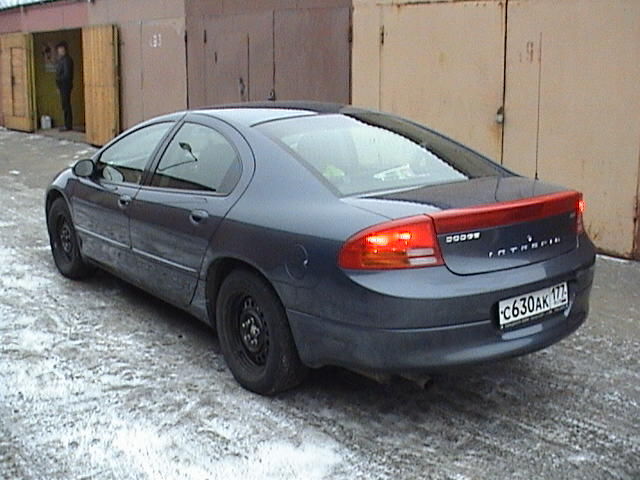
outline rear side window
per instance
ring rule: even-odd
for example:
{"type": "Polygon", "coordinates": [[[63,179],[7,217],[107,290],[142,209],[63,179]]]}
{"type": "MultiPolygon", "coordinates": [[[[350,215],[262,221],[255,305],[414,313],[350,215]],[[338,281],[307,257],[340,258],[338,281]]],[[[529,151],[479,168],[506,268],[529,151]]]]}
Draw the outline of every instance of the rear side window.
{"type": "Polygon", "coordinates": [[[213,192],[224,195],[229,194],[238,182],[242,170],[239,155],[231,143],[221,134],[212,128],[197,124],[185,123],[172,140],[162,157],[151,180],[152,186],[186,190],[196,190],[213,192]]]}
{"type": "Polygon", "coordinates": [[[141,182],[144,170],[151,156],[163,137],[173,125],[173,122],[162,122],[141,128],[127,135],[103,151],[98,160],[97,166],[104,180],[117,183],[130,183],[137,184],[141,182]]]}
{"type": "Polygon", "coordinates": [[[388,115],[363,113],[361,118],[356,115],[336,114],[279,120],[262,124],[256,127],[290,151],[332,185],[341,195],[352,195],[455,182],[482,176],[504,175],[504,171],[483,157],[437,134],[411,123],[388,115]]]}

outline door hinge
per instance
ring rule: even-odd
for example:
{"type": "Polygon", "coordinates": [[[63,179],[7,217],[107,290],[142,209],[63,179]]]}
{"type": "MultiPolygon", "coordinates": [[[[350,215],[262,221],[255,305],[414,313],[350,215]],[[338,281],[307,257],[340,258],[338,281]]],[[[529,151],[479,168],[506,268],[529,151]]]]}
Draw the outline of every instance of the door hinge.
{"type": "Polygon", "coordinates": [[[353,27],[354,26],[350,25],[348,31],[348,42],[350,45],[353,41],[353,27]]]}
{"type": "Polygon", "coordinates": [[[206,45],[207,41],[207,31],[208,30],[204,29],[203,34],[203,41],[206,45]]]}
{"type": "Polygon", "coordinates": [[[384,45],[385,37],[385,30],[384,25],[381,25],[380,30],[380,45],[384,45]]]}
{"type": "Polygon", "coordinates": [[[184,36],[184,42],[187,43],[187,38],[188,34],[186,30],[185,29],[184,36]]]}

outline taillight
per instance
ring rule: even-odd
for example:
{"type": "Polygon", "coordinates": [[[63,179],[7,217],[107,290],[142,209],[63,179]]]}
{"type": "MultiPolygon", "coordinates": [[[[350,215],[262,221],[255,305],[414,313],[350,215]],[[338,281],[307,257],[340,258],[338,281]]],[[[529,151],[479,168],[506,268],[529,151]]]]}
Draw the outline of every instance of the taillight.
{"type": "Polygon", "coordinates": [[[585,232],[583,219],[583,215],[586,208],[586,204],[583,198],[582,194],[579,194],[576,210],[576,230],[578,235],[582,234],[585,232]]]}
{"type": "Polygon", "coordinates": [[[435,230],[432,219],[425,215],[418,216],[388,222],[364,230],[351,237],[345,244],[339,254],[339,266],[345,269],[395,269],[412,268],[441,265],[443,262],[435,230]]]}

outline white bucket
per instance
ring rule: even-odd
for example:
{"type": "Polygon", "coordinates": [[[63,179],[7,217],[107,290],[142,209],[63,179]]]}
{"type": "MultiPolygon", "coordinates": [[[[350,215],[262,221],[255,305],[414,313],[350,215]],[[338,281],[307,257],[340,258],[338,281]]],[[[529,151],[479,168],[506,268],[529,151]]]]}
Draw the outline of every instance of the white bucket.
{"type": "Polygon", "coordinates": [[[51,129],[52,127],[52,120],[50,116],[46,115],[42,115],[41,118],[41,129],[51,129]]]}

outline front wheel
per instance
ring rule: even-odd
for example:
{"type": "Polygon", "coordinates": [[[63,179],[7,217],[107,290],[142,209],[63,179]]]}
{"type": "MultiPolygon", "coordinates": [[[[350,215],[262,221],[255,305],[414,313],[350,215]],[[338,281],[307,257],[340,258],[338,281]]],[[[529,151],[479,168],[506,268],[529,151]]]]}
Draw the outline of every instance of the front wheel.
{"type": "Polygon", "coordinates": [[[53,202],[49,211],[47,222],[51,248],[55,264],[59,271],[65,276],[72,279],[77,279],[84,278],[92,272],[93,268],[84,261],[81,255],[75,230],[72,221],[71,216],[65,201],[61,197],[53,202]]]}
{"type": "Polygon", "coordinates": [[[273,395],[292,388],[301,383],[306,374],[307,370],[300,360],[289,326],[285,311],[280,301],[267,282],[259,276],[247,270],[238,270],[231,273],[223,283],[218,296],[216,311],[216,325],[223,354],[228,366],[238,383],[247,389],[263,395],[273,395]]]}

